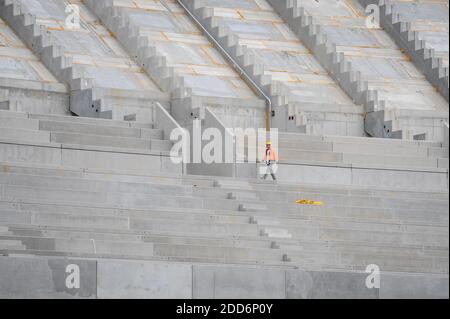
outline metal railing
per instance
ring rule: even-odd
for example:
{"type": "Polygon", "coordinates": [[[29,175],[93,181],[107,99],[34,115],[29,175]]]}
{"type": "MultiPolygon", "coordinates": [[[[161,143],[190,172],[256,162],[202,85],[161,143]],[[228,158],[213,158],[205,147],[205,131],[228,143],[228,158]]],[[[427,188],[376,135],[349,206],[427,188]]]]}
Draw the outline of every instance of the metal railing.
{"type": "Polygon", "coordinates": [[[267,110],[267,121],[268,121],[266,129],[269,131],[272,125],[272,114],[273,109],[272,102],[270,98],[262,89],[247,73],[221,45],[210,33],[202,24],[183,2],[183,0],[176,0],[179,4],[188,14],[192,19],[198,26],[207,36],[221,52],[229,61],[236,70],[237,70],[241,77],[244,77],[248,83],[250,83],[254,90],[255,90],[266,100],[267,110]]]}

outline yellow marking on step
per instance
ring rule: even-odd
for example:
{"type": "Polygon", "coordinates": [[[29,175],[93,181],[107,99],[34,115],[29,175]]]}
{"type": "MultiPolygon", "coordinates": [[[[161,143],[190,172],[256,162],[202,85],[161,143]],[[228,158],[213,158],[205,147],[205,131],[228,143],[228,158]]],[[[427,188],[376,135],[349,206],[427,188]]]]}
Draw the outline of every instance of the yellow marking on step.
{"type": "Polygon", "coordinates": [[[323,202],[310,200],[302,199],[304,200],[297,200],[296,202],[297,204],[306,205],[310,205],[321,206],[325,204],[323,202]]]}

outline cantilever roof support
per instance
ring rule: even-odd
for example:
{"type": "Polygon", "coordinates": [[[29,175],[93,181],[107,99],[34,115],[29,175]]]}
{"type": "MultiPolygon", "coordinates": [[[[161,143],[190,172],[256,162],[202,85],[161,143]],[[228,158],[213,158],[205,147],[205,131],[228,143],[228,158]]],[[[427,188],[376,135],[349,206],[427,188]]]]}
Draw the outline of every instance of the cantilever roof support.
{"type": "Polygon", "coordinates": [[[262,89],[247,73],[233,58],[221,45],[202,24],[183,2],[183,0],[176,0],[183,8],[197,25],[210,40],[221,52],[237,71],[253,88],[257,92],[266,100],[267,111],[266,118],[266,130],[269,131],[272,126],[272,117],[273,111],[272,102],[270,98],[262,89]]]}

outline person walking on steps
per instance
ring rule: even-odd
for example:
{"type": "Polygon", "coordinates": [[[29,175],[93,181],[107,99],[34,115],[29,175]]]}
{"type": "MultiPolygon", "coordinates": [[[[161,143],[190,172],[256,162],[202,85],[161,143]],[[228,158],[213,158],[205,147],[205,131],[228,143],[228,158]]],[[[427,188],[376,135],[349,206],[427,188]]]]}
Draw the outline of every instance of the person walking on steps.
{"type": "Polygon", "coordinates": [[[269,171],[271,175],[273,180],[276,181],[275,168],[274,166],[276,165],[279,159],[278,160],[278,155],[276,151],[272,146],[272,143],[269,141],[267,141],[266,146],[265,154],[263,158],[263,161],[266,166],[264,175],[262,179],[266,180],[269,173],[269,171]]]}

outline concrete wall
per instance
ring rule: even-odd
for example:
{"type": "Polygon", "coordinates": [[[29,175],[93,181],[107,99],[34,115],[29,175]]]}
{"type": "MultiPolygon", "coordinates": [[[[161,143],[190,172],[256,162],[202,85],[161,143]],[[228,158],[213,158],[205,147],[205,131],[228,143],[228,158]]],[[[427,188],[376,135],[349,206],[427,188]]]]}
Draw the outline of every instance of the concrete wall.
{"type": "Polygon", "coordinates": [[[361,272],[309,271],[294,269],[285,269],[262,267],[203,265],[180,263],[101,260],[80,260],[68,258],[56,258],[0,257],[0,298],[144,298],[205,299],[226,298],[246,299],[257,298],[289,299],[360,298],[368,299],[391,298],[449,298],[448,276],[401,273],[381,273],[381,289],[368,289],[365,284],[368,274],[361,272]],[[80,289],[68,289],[65,281],[69,275],[66,271],[68,265],[78,265],[80,270],[80,289]]]}

